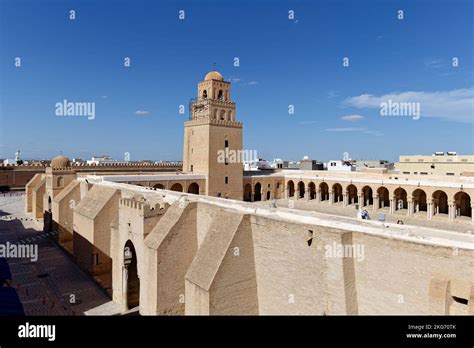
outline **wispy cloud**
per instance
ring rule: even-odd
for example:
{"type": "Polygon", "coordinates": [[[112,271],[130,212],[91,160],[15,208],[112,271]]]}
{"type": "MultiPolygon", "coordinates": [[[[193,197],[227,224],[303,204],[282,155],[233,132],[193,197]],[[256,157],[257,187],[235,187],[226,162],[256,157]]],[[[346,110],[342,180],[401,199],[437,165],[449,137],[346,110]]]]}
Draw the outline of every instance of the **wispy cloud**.
{"type": "Polygon", "coordinates": [[[349,127],[343,127],[339,128],[327,128],[326,131],[329,132],[360,132],[366,130],[365,128],[349,127]]]}
{"type": "Polygon", "coordinates": [[[244,86],[250,86],[257,85],[258,83],[258,81],[251,81],[247,82],[243,82],[239,85],[244,86]]]}
{"type": "Polygon", "coordinates": [[[418,91],[394,92],[385,95],[377,96],[370,94],[364,94],[357,96],[348,98],[343,101],[344,105],[358,108],[379,109],[382,103],[387,103],[390,99],[392,102],[405,103],[420,103],[421,115],[424,119],[424,117],[438,118],[451,121],[473,123],[474,121],[474,87],[468,88],[456,89],[448,91],[438,91],[434,92],[418,91]]]}
{"type": "Polygon", "coordinates": [[[363,119],[365,117],[357,114],[352,114],[354,115],[349,115],[343,116],[342,115],[341,120],[352,122],[357,122],[363,119]]]}
{"type": "Polygon", "coordinates": [[[248,81],[246,79],[239,77],[230,77],[229,79],[231,83],[238,84],[238,85],[243,87],[248,86],[253,86],[259,84],[259,82],[254,80],[248,81]]]}
{"type": "Polygon", "coordinates": [[[444,60],[440,58],[429,58],[424,60],[424,64],[426,68],[438,69],[443,67],[445,64],[444,60]]]}
{"type": "Polygon", "coordinates": [[[343,127],[339,128],[328,128],[324,130],[327,132],[355,132],[376,136],[383,136],[383,133],[377,130],[370,130],[366,128],[356,127],[343,127]]]}
{"type": "Polygon", "coordinates": [[[140,116],[149,115],[150,113],[149,111],[145,110],[138,110],[134,112],[134,114],[140,116]]]}
{"type": "Polygon", "coordinates": [[[109,97],[105,95],[104,95],[100,97],[103,99],[107,99],[109,97]]]}

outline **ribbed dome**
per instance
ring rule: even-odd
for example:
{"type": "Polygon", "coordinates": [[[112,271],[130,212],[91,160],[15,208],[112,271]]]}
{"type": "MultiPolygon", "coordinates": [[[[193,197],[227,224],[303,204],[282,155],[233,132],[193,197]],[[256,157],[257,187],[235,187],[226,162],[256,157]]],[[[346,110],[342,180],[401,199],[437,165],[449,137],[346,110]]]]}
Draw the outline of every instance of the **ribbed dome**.
{"type": "Polygon", "coordinates": [[[62,155],[59,155],[51,160],[51,162],[50,166],[54,169],[66,168],[70,167],[70,160],[66,157],[62,155]]]}
{"type": "Polygon", "coordinates": [[[211,71],[206,75],[204,80],[218,80],[222,81],[224,80],[222,75],[219,72],[215,71],[211,71]]]}

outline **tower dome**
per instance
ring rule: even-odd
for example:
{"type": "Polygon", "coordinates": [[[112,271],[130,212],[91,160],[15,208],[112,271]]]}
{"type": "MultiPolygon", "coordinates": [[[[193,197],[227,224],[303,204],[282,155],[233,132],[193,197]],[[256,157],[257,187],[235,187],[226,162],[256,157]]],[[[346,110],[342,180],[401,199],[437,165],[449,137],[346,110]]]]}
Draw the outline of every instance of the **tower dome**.
{"type": "Polygon", "coordinates": [[[207,73],[204,80],[217,80],[222,81],[224,80],[222,75],[217,71],[209,71],[211,72],[207,73]]]}
{"type": "Polygon", "coordinates": [[[59,155],[52,159],[51,162],[50,166],[54,169],[58,169],[71,167],[70,166],[70,160],[66,157],[62,155],[59,155]]]}

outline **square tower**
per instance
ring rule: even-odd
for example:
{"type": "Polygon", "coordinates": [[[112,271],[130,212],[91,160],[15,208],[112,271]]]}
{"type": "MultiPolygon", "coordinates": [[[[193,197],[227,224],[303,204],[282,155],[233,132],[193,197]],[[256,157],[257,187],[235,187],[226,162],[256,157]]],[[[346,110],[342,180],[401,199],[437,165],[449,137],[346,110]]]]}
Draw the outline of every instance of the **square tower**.
{"type": "Polygon", "coordinates": [[[185,122],[184,129],[183,164],[183,172],[206,175],[206,184],[205,195],[214,196],[239,200],[243,200],[243,174],[242,151],[242,123],[235,120],[235,103],[230,100],[230,82],[224,80],[221,74],[216,71],[211,71],[206,75],[205,80],[198,83],[198,97],[191,100],[190,105],[190,119],[185,122]]]}

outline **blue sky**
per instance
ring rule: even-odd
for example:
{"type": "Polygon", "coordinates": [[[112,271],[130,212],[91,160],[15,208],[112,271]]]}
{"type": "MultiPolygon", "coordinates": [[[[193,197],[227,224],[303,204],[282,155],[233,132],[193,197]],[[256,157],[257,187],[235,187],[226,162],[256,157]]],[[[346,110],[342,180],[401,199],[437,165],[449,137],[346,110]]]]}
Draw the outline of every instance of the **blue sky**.
{"type": "Polygon", "coordinates": [[[108,154],[120,160],[127,151],[133,159],[178,160],[182,158],[183,123],[188,117],[187,105],[190,99],[196,96],[197,84],[216,62],[217,69],[232,83],[231,96],[237,104],[237,118],[244,123],[244,149],[256,150],[262,158],[299,159],[306,155],[319,160],[339,159],[346,151],[352,159],[398,159],[398,155],[429,154],[435,151],[456,151],[462,154],[474,154],[473,130],[474,106],[473,27],[474,3],[468,0],[346,1],[246,1],[178,1],[112,0],[106,1],[0,0],[0,158],[12,158],[18,148],[25,158],[50,158],[61,152],[70,157],[88,158],[92,155],[108,154]],[[83,117],[59,117],[55,115],[55,103],[65,100],[77,102],[96,102],[96,115],[94,121],[83,117]],[[422,118],[380,116],[380,102],[389,99],[401,102],[419,102],[422,118]],[[124,57],[131,57],[131,66],[127,69],[123,64],[124,57]],[[76,20],[69,20],[70,9],[76,10],[76,20]],[[186,105],[186,115],[178,113],[180,104],[186,105]],[[178,19],[178,10],[185,10],[185,20],[178,19]],[[458,57],[459,67],[452,67],[452,57],[458,57]],[[15,57],[21,57],[21,68],[15,67],[15,57]],[[294,10],[295,20],[288,19],[288,10],[294,10]],[[397,10],[403,10],[404,20],[397,19],[397,10]],[[349,57],[349,67],[343,67],[343,57],[349,57]],[[240,58],[240,67],[234,67],[234,57],[240,58]],[[294,114],[288,114],[288,105],[294,105],[294,114]]]}

